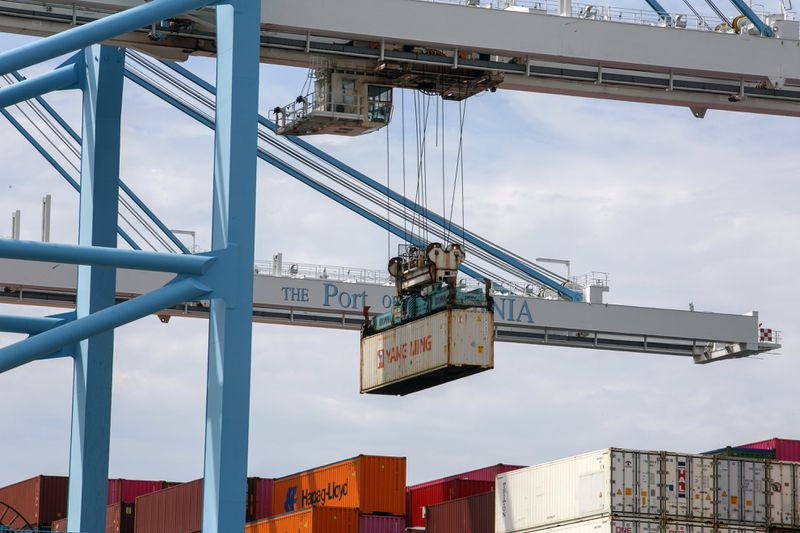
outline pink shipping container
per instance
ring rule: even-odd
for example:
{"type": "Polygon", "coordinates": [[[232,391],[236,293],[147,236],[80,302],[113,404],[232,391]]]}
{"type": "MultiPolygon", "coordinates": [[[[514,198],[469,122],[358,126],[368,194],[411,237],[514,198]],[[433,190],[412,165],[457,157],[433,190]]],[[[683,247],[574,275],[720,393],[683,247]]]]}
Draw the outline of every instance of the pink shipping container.
{"type": "Polygon", "coordinates": [[[461,479],[483,481],[495,481],[497,475],[518,469],[525,468],[525,466],[515,465],[511,465],[499,463],[498,464],[469,471],[418,484],[408,487],[409,490],[417,489],[447,481],[457,479],[461,479]]]}
{"type": "Polygon", "coordinates": [[[110,479],[108,483],[108,497],[107,504],[110,505],[121,502],[134,503],[137,497],[154,492],[162,490],[168,486],[164,481],[135,480],[121,479],[110,479]]]}
{"type": "Polygon", "coordinates": [[[405,533],[405,519],[402,517],[389,516],[371,515],[361,515],[359,522],[359,533],[405,533]]]}
{"type": "Polygon", "coordinates": [[[800,462],[800,440],[783,439],[777,438],[746,444],[739,446],[745,448],[750,448],[764,450],[774,450],[776,454],[775,459],[779,461],[787,461],[800,462]]]}

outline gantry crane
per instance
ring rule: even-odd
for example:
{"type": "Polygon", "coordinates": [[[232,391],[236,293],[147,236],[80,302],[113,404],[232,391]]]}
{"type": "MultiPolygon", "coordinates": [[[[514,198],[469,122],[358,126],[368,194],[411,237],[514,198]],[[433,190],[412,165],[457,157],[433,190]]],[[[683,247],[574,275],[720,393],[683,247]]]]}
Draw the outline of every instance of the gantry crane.
{"type": "MultiPolygon", "coordinates": [[[[314,181],[305,173],[259,148],[256,137],[258,61],[315,68],[327,80],[340,80],[343,92],[354,80],[339,75],[350,71],[365,85],[366,102],[355,107],[356,112],[387,101],[387,94],[374,91],[375,102],[370,102],[369,84],[419,89],[453,100],[500,88],[686,106],[699,118],[714,109],[797,116],[800,97],[799,26],[782,12],[759,17],[742,0],[733,1],[744,16],[704,30],[708,22],[698,19],[697,29],[651,0],[657,19],[615,22],[617,12],[585,5],[578,12],[565,0],[555,10],[508,5],[503,9],[485,9],[472,0],[461,5],[411,0],[306,0],[222,1],[209,8],[206,0],[97,0],[59,1],[1,0],[0,30],[48,38],[0,55],[0,76],[70,52],[79,53],[50,73],[0,89],[2,107],[57,90],[81,90],[84,98],[81,191],[81,230],[78,246],[0,240],[1,285],[24,302],[75,302],[75,312],[40,318],[0,317],[2,329],[31,336],[0,351],[0,371],[42,358],[68,356],[75,358],[69,518],[71,528],[94,533],[103,527],[104,503],[91,495],[103,494],[107,477],[113,328],[153,313],[210,317],[204,532],[241,531],[244,503],[241,491],[246,464],[251,319],[359,328],[363,321],[355,302],[375,298],[392,303],[392,290],[371,284],[253,274],[255,155],[378,224],[374,214],[314,181]],[[192,54],[217,55],[219,87],[213,89],[220,104],[206,117],[155,87],[151,91],[215,130],[214,231],[211,253],[180,255],[116,249],[120,109],[126,54],[116,46],[131,47],[163,59],[182,59],[192,54]]],[[[760,337],[758,317],[612,306],[601,302],[602,288],[568,286],[485,241],[472,245],[548,288],[539,298],[523,294],[494,299],[499,333],[507,330],[506,340],[690,355],[700,362],[746,355],[778,346],[760,337]]],[[[367,178],[290,135],[287,141],[366,184],[367,178]]],[[[310,118],[311,105],[278,127],[262,117],[257,121],[285,133],[307,133],[290,126],[310,118]]],[[[389,105],[374,106],[373,122],[379,124],[390,118],[389,105]]],[[[409,208],[406,201],[385,191],[389,198],[409,208]]]]}

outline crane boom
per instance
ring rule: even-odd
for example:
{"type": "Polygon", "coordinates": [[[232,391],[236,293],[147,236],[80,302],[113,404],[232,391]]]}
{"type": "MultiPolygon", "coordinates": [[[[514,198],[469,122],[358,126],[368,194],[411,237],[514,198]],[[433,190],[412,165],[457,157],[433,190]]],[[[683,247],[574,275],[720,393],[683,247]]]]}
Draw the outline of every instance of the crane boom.
{"type": "MultiPolygon", "coordinates": [[[[747,356],[780,348],[776,338],[768,343],[760,338],[758,312],[742,315],[605,304],[596,304],[511,295],[495,295],[496,341],[694,357],[697,363],[747,356]]],[[[339,279],[315,279],[258,273],[254,273],[254,299],[253,322],[357,330],[363,325],[363,306],[370,306],[373,313],[380,313],[390,308],[396,296],[394,286],[372,282],[355,282],[339,279]]],[[[0,302],[55,307],[70,307],[74,304],[76,268],[71,265],[3,259],[0,263],[0,302]]],[[[130,299],[164,285],[171,278],[169,274],[119,269],[117,281],[117,299],[130,299]]],[[[158,313],[160,317],[181,316],[208,318],[208,307],[201,303],[185,303],[158,313]]]]}

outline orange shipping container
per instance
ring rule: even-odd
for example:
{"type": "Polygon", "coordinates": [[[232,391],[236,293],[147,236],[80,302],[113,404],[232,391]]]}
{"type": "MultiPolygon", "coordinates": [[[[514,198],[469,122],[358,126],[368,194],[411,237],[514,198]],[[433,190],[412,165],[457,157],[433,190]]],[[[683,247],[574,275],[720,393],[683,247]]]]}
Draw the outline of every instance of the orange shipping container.
{"type": "Polygon", "coordinates": [[[312,507],[312,508],[279,516],[272,518],[248,524],[245,529],[245,533],[358,533],[359,523],[359,513],[357,509],[353,509],[325,507],[312,507]]]}
{"type": "Polygon", "coordinates": [[[273,491],[273,513],[276,515],[314,506],[344,508],[356,508],[365,514],[380,514],[404,516],[405,510],[406,459],[401,457],[370,456],[362,455],[357,457],[275,480],[273,491]]]}

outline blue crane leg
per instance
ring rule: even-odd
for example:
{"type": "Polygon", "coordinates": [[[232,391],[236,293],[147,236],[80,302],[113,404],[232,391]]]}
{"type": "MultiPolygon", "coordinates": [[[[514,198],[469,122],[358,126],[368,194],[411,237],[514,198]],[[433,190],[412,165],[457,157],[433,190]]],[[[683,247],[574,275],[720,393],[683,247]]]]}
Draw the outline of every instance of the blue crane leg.
{"type": "Polygon", "coordinates": [[[245,523],[250,391],[252,324],[252,299],[255,225],[256,169],[260,24],[260,2],[249,0],[235,0],[217,7],[217,71],[218,89],[216,114],[212,230],[212,250],[228,250],[216,265],[221,271],[222,286],[216,286],[210,305],[203,508],[203,533],[227,533],[244,531],[245,523]]]}
{"type": "MultiPolygon", "coordinates": [[[[120,123],[124,75],[124,49],[95,45],[85,50],[85,76],[83,104],[83,132],[79,229],[79,246],[116,248],[117,243],[118,199],[120,142],[120,123]]],[[[113,330],[108,330],[80,342],[75,356],[74,367],[68,503],[68,530],[89,533],[102,533],[105,529],[105,523],[110,433],[113,354],[113,330]]],[[[114,305],[115,301],[116,268],[82,265],[78,267],[76,322],[114,305]]]]}

